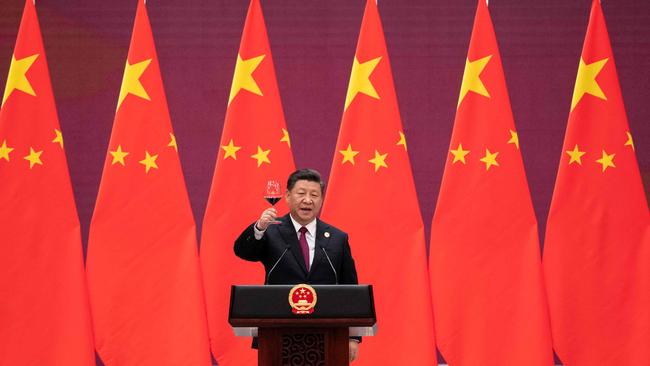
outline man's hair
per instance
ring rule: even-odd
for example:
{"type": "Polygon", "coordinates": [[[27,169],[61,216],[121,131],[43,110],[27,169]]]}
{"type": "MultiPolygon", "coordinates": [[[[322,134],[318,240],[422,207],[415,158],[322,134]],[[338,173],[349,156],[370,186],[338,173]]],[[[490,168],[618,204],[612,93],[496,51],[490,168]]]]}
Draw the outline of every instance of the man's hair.
{"type": "Polygon", "coordinates": [[[286,187],[289,192],[293,188],[298,180],[304,180],[319,183],[322,193],[324,190],[324,183],[321,179],[321,176],[319,172],[313,169],[299,169],[290,174],[288,178],[287,185],[286,187]]]}

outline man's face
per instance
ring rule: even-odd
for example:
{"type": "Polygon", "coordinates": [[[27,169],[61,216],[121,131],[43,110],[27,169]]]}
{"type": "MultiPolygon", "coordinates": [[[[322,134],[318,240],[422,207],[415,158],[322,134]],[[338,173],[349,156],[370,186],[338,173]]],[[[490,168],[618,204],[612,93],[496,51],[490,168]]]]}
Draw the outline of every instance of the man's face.
{"type": "Polygon", "coordinates": [[[311,222],[318,214],[322,205],[322,193],[320,183],[304,180],[298,180],[292,189],[286,192],[286,200],[292,217],[303,226],[311,222]]]}

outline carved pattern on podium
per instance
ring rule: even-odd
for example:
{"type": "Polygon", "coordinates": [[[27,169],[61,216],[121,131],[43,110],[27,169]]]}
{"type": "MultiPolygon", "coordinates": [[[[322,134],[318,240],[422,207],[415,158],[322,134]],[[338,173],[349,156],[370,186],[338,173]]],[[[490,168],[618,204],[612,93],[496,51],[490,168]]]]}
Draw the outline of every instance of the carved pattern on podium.
{"type": "Polygon", "coordinates": [[[325,366],[325,339],[324,334],[310,334],[295,333],[291,334],[284,334],[282,337],[282,366],[325,366]]]}

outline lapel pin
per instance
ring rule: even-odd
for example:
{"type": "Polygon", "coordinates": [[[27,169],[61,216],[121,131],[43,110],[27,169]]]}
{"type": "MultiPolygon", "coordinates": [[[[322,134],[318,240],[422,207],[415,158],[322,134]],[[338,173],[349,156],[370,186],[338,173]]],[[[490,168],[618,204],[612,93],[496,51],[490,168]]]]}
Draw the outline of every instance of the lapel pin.
{"type": "Polygon", "coordinates": [[[325,232],[324,235],[325,238],[329,238],[330,237],[330,233],[329,232],[325,232]]]}

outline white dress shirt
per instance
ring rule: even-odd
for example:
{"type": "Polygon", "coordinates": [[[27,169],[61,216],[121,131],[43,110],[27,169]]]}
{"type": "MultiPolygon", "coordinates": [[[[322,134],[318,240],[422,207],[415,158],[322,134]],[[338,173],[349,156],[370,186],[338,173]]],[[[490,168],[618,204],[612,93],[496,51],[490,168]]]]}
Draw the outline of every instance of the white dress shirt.
{"type": "MultiPolygon", "coordinates": [[[[305,234],[307,242],[309,249],[309,255],[310,269],[313,262],[315,251],[316,223],[316,218],[306,225],[307,231],[305,234]]],[[[298,241],[301,235],[299,231],[302,225],[295,220],[291,215],[289,215],[294,226],[297,235],[298,241]]],[[[256,225],[253,225],[254,231],[254,235],[257,240],[261,240],[265,231],[258,230],[256,225]]]]}

